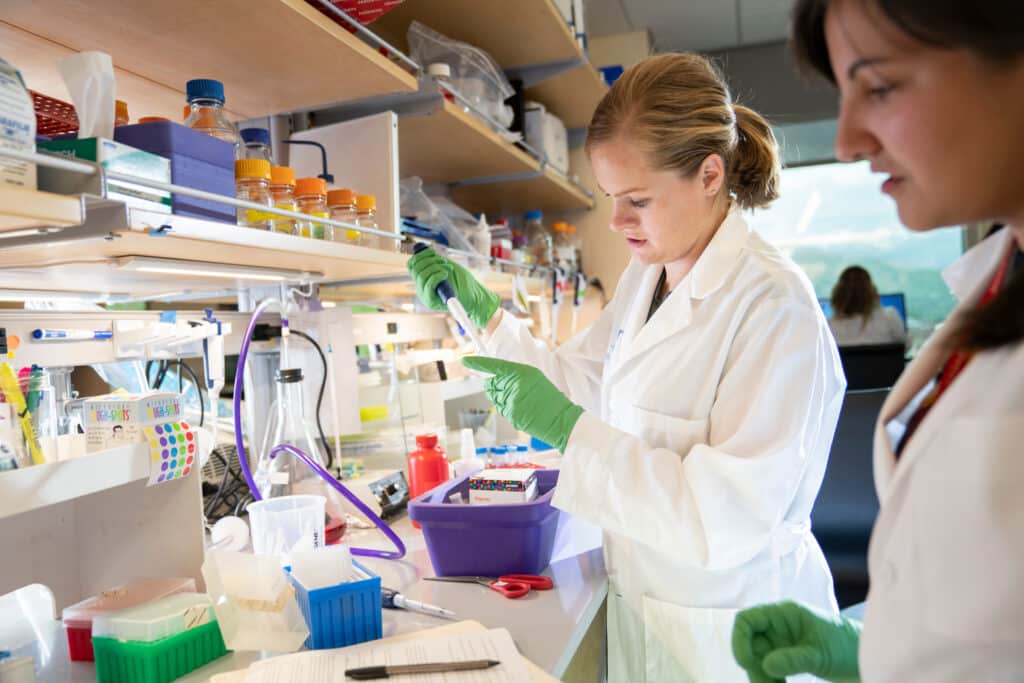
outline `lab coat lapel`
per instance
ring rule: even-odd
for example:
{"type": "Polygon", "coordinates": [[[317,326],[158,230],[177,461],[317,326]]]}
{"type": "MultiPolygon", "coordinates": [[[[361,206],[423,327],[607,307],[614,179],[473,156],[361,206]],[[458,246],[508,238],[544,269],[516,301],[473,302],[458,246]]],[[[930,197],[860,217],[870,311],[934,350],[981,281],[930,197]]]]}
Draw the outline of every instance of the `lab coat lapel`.
{"type": "MultiPolygon", "coordinates": [[[[1002,234],[994,235],[970,251],[943,272],[943,278],[960,303],[947,320],[922,348],[917,357],[906,369],[892,389],[879,414],[874,437],[874,468],[876,488],[880,501],[884,501],[924,449],[915,447],[912,439],[900,459],[898,469],[892,444],[885,425],[902,412],[908,405],[940,371],[953,350],[953,336],[961,324],[965,314],[974,308],[988,286],[994,272],[1013,245],[1010,230],[1006,229],[1002,234]]],[[[955,382],[930,411],[918,431],[926,430],[928,424],[940,423],[951,417],[959,385],[964,386],[965,382],[955,382]]],[[[970,364],[962,373],[970,373],[970,364]]]]}
{"type": "Polygon", "coordinates": [[[625,347],[621,349],[616,369],[624,370],[631,360],[640,356],[665,339],[677,334],[692,324],[693,299],[703,299],[722,287],[738,264],[738,257],[750,234],[750,230],[738,209],[733,209],[728,215],[691,271],[663,302],[648,322],[646,318],[662,266],[652,266],[647,269],[641,288],[633,302],[630,317],[630,329],[635,331],[633,335],[624,334],[625,347]]]}
{"type": "Polygon", "coordinates": [[[608,362],[609,371],[606,377],[610,379],[625,362],[635,354],[633,347],[640,332],[645,326],[646,318],[654,292],[660,277],[663,267],[659,265],[652,265],[644,269],[638,288],[626,313],[622,320],[617,336],[613,353],[608,362]]]}

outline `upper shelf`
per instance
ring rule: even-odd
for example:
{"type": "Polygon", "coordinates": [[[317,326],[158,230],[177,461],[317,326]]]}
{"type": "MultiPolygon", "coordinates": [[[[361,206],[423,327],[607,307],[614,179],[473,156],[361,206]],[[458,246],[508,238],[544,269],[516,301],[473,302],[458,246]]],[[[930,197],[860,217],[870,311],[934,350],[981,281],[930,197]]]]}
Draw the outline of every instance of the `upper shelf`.
{"type": "Polygon", "coordinates": [[[544,82],[547,87],[527,89],[527,97],[542,102],[571,129],[586,126],[598,102],[607,90],[607,86],[579,48],[571,31],[552,0],[518,0],[514,3],[474,0],[406,0],[372,25],[371,29],[380,33],[402,48],[407,49],[407,30],[413,20],[417,20],[453,39],[463,41],[487,51],[503,69],[512,70],[535,65],[582,59],[583,65],[564,72],[544,82]]]}
{"type": "MultiPolygon", "coordinates": [[[[103,295],[112,299],[168,297],[294,282],[339,281],[405,274],[405,254],[270,232],[124,206],[116,202],[91,200],[87,208],[86,222],[53,235],[0,240],[0,288],[58,292],[79,291],[103,295]]],[[[0,194],[0,217],[8,215],[8,207],[0,194]]],[[[45,207],[48,193],[37,193],[40,207],[45,207]]]]}
{"type": "Polygon", "coordinates": [[[449,183],[469,179],[504,178],[499,182],[459,186],[453,190],[453,195],[469,210],[476,212],[542,210],[553,211],[591,208],[593,200],[551,168],[541,173],[539,163],[531,156],[503,139],[486,125],[446,100],[442,108],[428,114],[402,116],[399,121],[399,158],[402,177],[419,176],[427,183],[449,183]]]}
{"type": "MultiPolygon", "coordinates": [[[[302,0],[264,0],[256,5],[246,0],[134,0],[96,0],[67,2],[55,0],[9,0],[4,3],[3,21],[41,38],[77,50],[101,50],[110,54],[117,66],[150,81],[183,93],[186,81],[193,78],[214,78],[224,82],[228,109],[246,118],[300,109],[341,101],[417,90],[416,79],[302,0]]],[[[7,55],[17,66],[17,54],[7,55]]]]}
{"type": "MultiPolygon", "coordinates": [[[[391,301],[398,299],[412,299],[417,295],[413,281],[408,278],[396,279],[386,281],[358,283],[334,287],[323,287],[320,291],[322,300],[342,302],[362,302],[391,301]]],[[[491,270],[480,270],[473,268],[472,272],[481,283],[504,299],[510,299],[513,294],[513,274],[491,270]]],[[[532,296],[540,296],[547,292],[550,284],[547,280],[540,277],[527,277],[525,283],[528,294],[532,296]]]]}
{"type": "Polygon", "coordinates": [[[83,203],[80,197],[63,195],[12,188],[0,187],[0,205],[3,209],[0,219],[0,230],[5,232],[15,230],[48,227],[61,227],[81,224],[84,219],[83,203]]]}

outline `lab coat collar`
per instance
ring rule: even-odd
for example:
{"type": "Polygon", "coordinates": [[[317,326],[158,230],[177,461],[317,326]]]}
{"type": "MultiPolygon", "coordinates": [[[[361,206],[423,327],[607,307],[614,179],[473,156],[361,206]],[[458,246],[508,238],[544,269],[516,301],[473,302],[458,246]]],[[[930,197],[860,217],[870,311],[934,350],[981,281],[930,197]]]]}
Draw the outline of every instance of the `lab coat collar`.
{"type": "Polygon", "coordinates": [[[749,236],[750,230],[739,209],[734,208],[729,213],[694,266],[681,283],[669,295],[648,322],[646,318],[654,291],[663,269],[662,265],[652,265],[645,269],[633,303],[631,312],[623,327],[623,343],[616,366],[620,368],[628,361],[688,326],[692,319],[692,300],[706,298],[722,287],[738,263],[738,256],[749,236]]]}
{"type": "MultiPolygon", "coordinates": [[[[939,372],[953,350],[954,335],[964,317],[981,298],[1000,262],[1015,245],[1012,230],[1004,229],[975,246],[943,271],[943,278],[960,303],[922,348],[894,385],[880,412],[874,439],[874,465],[876,488],[880,500],[884,501],[898,481],[903,478],[922,449],[914,447],[913,441],[907,446],[897,468],[893,447],[886,429],[886,424],[900,414],[907,406],[939,372]]],[[[926,423],[948,419],[945,413],[951,403],[947,396],[933,407],[926,418],[926,423]]],[[[955,382],[947,391],[954,394],[958,388],[955,382]]]]}

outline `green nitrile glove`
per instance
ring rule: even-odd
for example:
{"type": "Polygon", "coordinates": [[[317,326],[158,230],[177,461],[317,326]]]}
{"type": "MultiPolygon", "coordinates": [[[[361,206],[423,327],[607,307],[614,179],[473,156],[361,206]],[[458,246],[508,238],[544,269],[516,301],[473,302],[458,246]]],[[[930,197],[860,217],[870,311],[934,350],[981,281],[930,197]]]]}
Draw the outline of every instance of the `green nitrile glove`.
{"type": "Polygon", "coordinates": [[[419,299],[431,309],[441,311],[448,310],[435,291],[441,281],[447,279],[454,290],[456,296],[469,316],[477,326],[484,329],[500,305],[500,297],[487,289],[465,268],[438,254],[432,249],[426,249],[408,259],[407,267],[415,282],[419,299]]]}
{"type": "Polygon", "coordinates": [[[516,429],[523,431],[557,448],[563,452],[574,426],[584,411],[581,407],[573,403],[536,367],[487,357],[470,356],[462,359],[464,366],[470,369],[494,375],[485,382],[485,390],[500,414],[509,420],[516,429]]]}
{"type": "Polygon", "coordinates": [[[786,601],[747,609],[737,613],[732,636],[732,647],[737,663],[746,670],[751,683],[784,683],[787,676],[806,673],[837,683],[859,683],[858,650],[861,622],[820,612],[791,601],[786,601]]]}

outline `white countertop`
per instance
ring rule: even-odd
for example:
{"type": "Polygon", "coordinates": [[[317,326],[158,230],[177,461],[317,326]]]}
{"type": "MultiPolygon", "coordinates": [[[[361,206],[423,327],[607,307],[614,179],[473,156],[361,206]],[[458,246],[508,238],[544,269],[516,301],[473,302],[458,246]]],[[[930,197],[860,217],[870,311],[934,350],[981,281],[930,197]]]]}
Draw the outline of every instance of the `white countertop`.
{"type": "MultiPolygon", "coordinates": [[[[552,564],[544,573],[552,577],[556,588],[549,591],[533,591],[522,598],[511,600],[481,585],[422,581],[423,577],[434,575],[421,532],[413,528],[405,515],[392,521],[392,527],[407,545],[407,556],[398,561],[359,557],[359,561],[382,577],[382,586],[397,590],[408,597],[453,610],[459,619],[473,619],[488,627],[508,628],[521,654],[558,679],[562,676],[606,596],[608,584],[598,535],[593,528],[562,516],[552,564]]],[[[65,634],[57,622],[51,634],[44,634],[36,653],[37,665],[48,662],[36,679],[41,683],[96,681],[93,663],[68,661],[65,634]]],[[[383,636],[387,637],[444,625],[446,620],[412,612],[385,609],[383,615],[383,636]]],[[[262,655],[255,652],[239,652],[219,659],[178,680],[191,683],[208,680],[212,675],[243,668],[262,655]]],[[[376,530],[357,530],[345,538],[352,546],[387,548],[383,534],[376,530]]]]}

